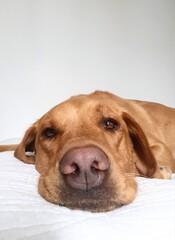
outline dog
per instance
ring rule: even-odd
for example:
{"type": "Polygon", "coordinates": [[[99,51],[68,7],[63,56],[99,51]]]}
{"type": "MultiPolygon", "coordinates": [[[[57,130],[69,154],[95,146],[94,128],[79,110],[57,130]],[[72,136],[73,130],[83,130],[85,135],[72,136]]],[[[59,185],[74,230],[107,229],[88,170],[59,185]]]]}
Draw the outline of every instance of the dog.
{"type": "Polygon", "coordinates": [[[128,100],[117,96],[107,92],[97,91],[91,94],[74,96],[53,108],[32,125],[26,132],[20,144],[16,145],[1,146],[0,151],[15,150],[15,157],[26,163],[35,164],[36,169],[40,174],[38,185],[38,191],[43,198],[52,203],[67,207],[71,209],[79,209],[94,212],[103,212],[111,210],[133,202],[137,193],[137,185],[135,177],[140,176],[150,178],[171,179],[171,172],[175,172],[175,109],[156,103],[134,100],[128,100]]]}

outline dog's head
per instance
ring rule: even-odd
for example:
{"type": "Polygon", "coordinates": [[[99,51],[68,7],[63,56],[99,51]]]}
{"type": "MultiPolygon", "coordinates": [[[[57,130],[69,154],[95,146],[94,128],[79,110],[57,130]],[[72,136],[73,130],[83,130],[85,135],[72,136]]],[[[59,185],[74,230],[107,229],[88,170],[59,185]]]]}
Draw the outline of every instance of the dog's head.
{"type": "Polygon", "coordinates": [[[47,200],[53,203],[68,207],[74,209],[79,209],[93,211],[107,211],[112,209],[132,202],[135,198],[137,186],[134,178],[137,174],[149,177],[153,176],[156,169],[156,162],[152,154],[147,140],[143,131],[136,121],[124,109],[128,103],[127,101],[105,92],[96,92],[89,95],[82,95],[71,98],[65,102],[58,105],[52,109],[36,122],[32,127],[28,129],[22,141],[19,145],[15,152],[15,156],[26,163],[31,163],[35,164],[36,168],[41,175],[39,181],[39,193],[47,200]]]}

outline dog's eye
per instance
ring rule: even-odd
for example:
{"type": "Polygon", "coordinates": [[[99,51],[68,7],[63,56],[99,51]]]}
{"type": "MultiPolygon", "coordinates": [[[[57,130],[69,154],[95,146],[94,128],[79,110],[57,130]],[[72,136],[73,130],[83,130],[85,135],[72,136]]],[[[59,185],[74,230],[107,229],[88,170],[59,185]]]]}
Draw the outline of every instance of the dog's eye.
{"type": "Polygon", "coordinates": [[[102,122],[104,127],[104,128],[108,130],[115,130],[119,129],[120,125],[115,119],[109,118],[105,118],[105,120],[104,118],[102,122]]]}
{"type": "Polygon", "coordinates": [[[57,135],[57,131],[52,128],[46,128],[45,130],[44,128],[42,135],[46,138],[52,138],[56,136],[57,135]]]}

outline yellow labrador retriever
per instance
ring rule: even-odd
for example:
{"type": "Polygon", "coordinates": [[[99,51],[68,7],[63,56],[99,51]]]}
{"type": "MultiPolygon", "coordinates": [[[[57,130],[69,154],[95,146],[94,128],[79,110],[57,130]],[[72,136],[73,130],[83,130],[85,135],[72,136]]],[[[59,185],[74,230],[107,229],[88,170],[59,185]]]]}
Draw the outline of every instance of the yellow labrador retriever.
{"type": "Polygon", "coordinates": [[[171,172],[175,172],[175,109],[164,106],[160,104],[141,101],[123,99],[107,92],[95,91],[97,92],[87,95],[81,95],[73,97],[66,101],[56,106],[48,112],[36,122],[27,130],[21,143],[18,145],[0,146],[0,151],[11,150],[15,150],[15,157],[27,163],[35,164],[36,169],[40,174],[39,182],[38,186],[39,192],[45,199],[53,203],[73,209],[79,209],[97,212],[110,210],[132,202],[135,198],[137,190],[137,185],[135,180],[135,176],[140,176],[152,178],[163,178],[167,179],[171,178],[171,172]]]}

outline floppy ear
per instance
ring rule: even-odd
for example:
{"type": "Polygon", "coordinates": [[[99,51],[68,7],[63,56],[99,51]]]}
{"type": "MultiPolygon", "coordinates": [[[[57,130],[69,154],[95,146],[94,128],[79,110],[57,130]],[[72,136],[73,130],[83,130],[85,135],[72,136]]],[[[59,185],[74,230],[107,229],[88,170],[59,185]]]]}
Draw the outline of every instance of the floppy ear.
{"type": "Polygon", "coordinates": [[[17,158],[26,163],[34,164],[35,162],[35,148],[36,130],[36,124],[35,124],[27,130],[21,142],[16,149],[14,154],[16,158],[17,158]]]}
{"type": "Polygon", "coordinates": [[[150,146],[146,137],[142,129],[136,121],[130,116],[126,113],[123,113],[123,118],[128,128],[130,138],[133,144],[133,147],[136,154],[137,158],[135,162],[136,166],[136,168],[139,174],[146,177],[153,177],[154,173],[156,172],[157,166],[156,160],[151,150],[150,146]]]}

